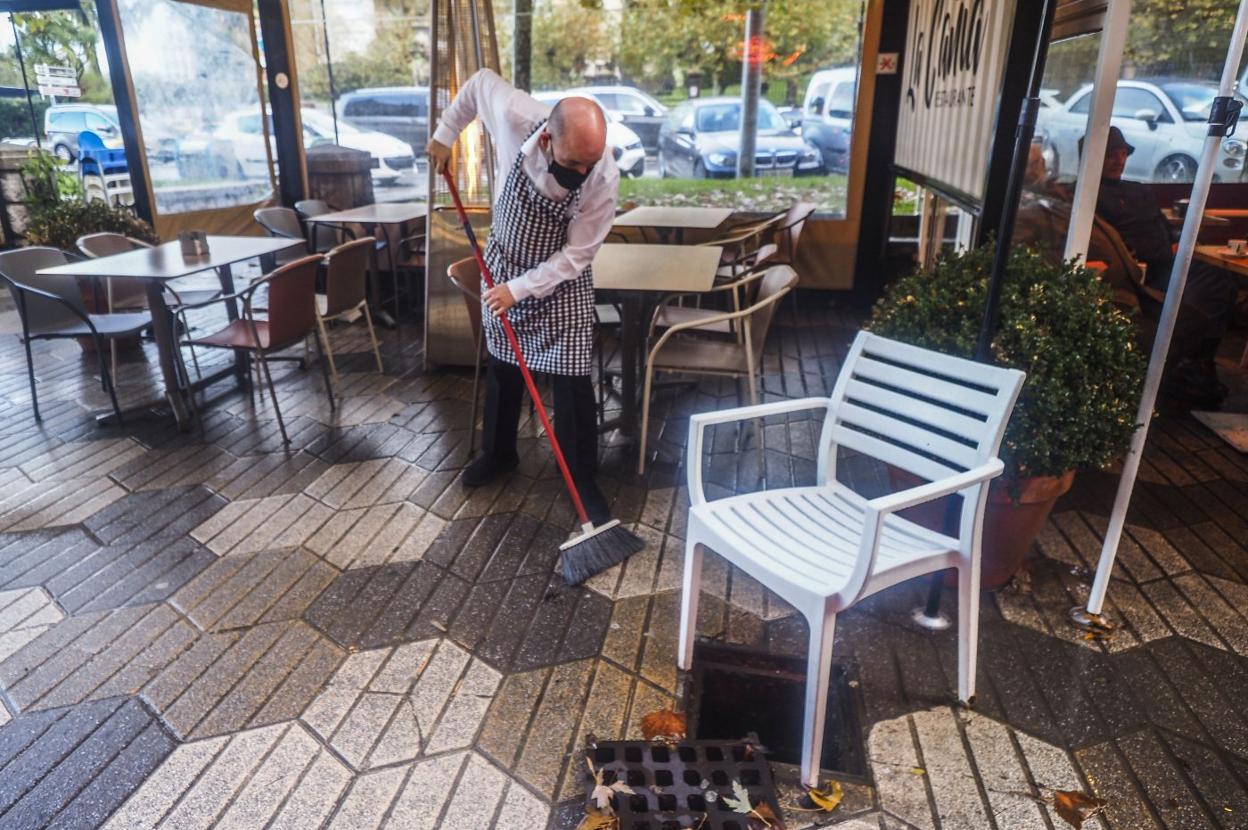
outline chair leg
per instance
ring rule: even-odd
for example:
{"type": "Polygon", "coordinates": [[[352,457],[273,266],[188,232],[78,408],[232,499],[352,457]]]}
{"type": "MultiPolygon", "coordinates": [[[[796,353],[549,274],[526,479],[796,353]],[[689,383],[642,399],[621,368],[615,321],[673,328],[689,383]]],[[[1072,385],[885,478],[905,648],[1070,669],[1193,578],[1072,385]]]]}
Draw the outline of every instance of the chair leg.
{"type": "Polygon", "coordinates": [[[803,745],[801,767],[801,781],[804,786],[817,788],[819,781],[828,692],[830,681],[835,621],[835,615],[824,611],[821,619],[808,617],[810,636],[806,685],[803,745]]]}
{"type": "Polygon", "coordinates": [[[38,406],[35,374],[33,370],[33,358],[29,337],[23,337],[23,340],[28,368],[28,376],[32,400],[32,405],[35,421],[39,423],[42,419],[38,406]]]}
{"type": "MultiPolygon", "coordinates": [[[[199,425],[201,437],[205,435],[205,426],[195,398],[195,391],[192,386],[184,359],[180,347],[175,344],[174,351],[176,358],[175,365],[178,371],[180,379],[186,390],[186,397],[189,404],[193,421],[199,425]]],[[[192,349],[192,356],[195,354],[192,349]]]]}
{"type": "MultiPolygon", "coordinates": [[[[316,318],[319,334],[319,347],[322,354],[328,362],[333,381],[333,386],[331,390],[331,404],[332,406],[333,392],[334,389],[340,389],[340,381],[335,362],[326,326],[322,317],[317,313],[316,318]]],[[[327,377],[327,386],[329,381],[327,377]]]]}
{"type": "Polygon", "coordinates": [[[686,540],[682,589],[682,597],[678,651],[678,668],[687,671],[691,669],[698,611],[703,554],[702,546],[691,540],[686,540]]]}
{"type": "MultiPolygon", "coordinates": [[[[477,429],[477,418],[479,410],[479,386],[481,367],[479,356],[474,366],[471,410],[469,428],[469,445],[468,454],[469,458],[473,458],[475,454],[475,444],[477,429]]],[[[478,340],[478,357],[480,353],[478,340]]]]}
{"type": "MultiPolygon", "coordinates": [[[[336,409],[335,392],[336,384],[331,384],[330,369],[332,365],[332,352],[329,352],[328,337],[322,328],[322,334],[325,334],[324,339],[316,338],[318,354],[322,371],[324,382],[332,413],[336,409]]],[[[318,324],[320,319],[318,315],[318,324]]]]}
{"type": "Polygon", "coordinates": [[[384,368],[379,350],[379,346],[369,308],[366,301],[361,304],[369,333],[376,362],[377,368],[379,374],[384,374],[384,368]]]}
{"type": "Polygon", "coordinates": [[[104,356],[103,345],[98,336],[95,340],[96,351],[102,376],[102,383],[106,391],[108,391],[114,412],[116,416],[118,425],[122,425],[124,421],[115,390],[115,385],[108,369],[107,362],[104,356]]]}
{"type": "Polygon", "coordinates": [[[651,366],[647,364],[644,377],[641,426],[639,441],[639,451],[638,476],[644,475],[647,446],[647,440],[653,370],[651,366]]]}
{"type": "Polygon", "coordinates": [[[261,369],[268,386],[272,402],[275,410],[275,414],[279,424],[279,428],[284,444],[289,445],[290,440],[285,429],[273,383],[269,369],[262,350],[257,349],[255,353],[261,369]]]}
{"type": "MultiPolygon", "coordinates": [[[[753,422],[757,456],[759,478],[763,477],[765,465],[763,446],[762,420],[757,418],[753,422]]],[[[758,406],[757,378],[756,373],[752,371],[748,380],[751,406],[758,406]]]]}
{"type": "Polygon", "coordinates": [[[958,697],[965,704],[972,703],[975,695],[977,660],[980,592],[980,575],[979,556],[973,556],[971,561],[962,563],[958,568],[959,585],[958,590],[959,610],[958,614],[959,640],[958,697]]]}

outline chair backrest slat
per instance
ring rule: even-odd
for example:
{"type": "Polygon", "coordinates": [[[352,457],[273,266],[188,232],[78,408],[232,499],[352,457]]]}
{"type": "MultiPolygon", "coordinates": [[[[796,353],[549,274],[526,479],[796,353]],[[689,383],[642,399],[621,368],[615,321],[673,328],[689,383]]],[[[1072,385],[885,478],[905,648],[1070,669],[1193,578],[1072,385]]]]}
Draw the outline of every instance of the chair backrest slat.
{"type": "Polygon", "coordinates": [[[13,283],[56,295],[83,314],[87,313],[76,277],[61,275],[38,275],[39,270],[66,264],[69,260],[61,250],[49,247],[32,246],[0,252],[0,270],[28,329],[33,334],[81,324],[81,320],[62,304],[28,292],[20,292],[13,283]]]}
{"type": "Polygon", "coordinates": [[[302,258],[276,269],[263,279],[268,291],[268,309],[269,349],[280,349],[298,342],[312,331],[316,325],[315,308],[315,285],[317,270],[323,257],[316,255],[302,258]]]}
{"type": "Polygon", "coordinates": [[[1006,424],[1006,414],[1011,411],[1024,377],[1023,372],[979,363],[886,339],[868,332],[860,332],[850,349],[833,393],[820,450],[821,471],[836,463],[832,454],[838,446],[853,449],[928,480],[944,477],[988,462],[997,455],[1006,424]]]}
{"type": "Polygon", "coordinates": [[[776,265],[768,268],[762,277],[757,281],[758,289],[753,305],[756,309],[749,316],[751,344],[756,364],[761,365],[762,353],[779,302],[773,302],[761,307],[757,307],[775,297],[786,293],[796,285],[798,278],[793,268],[787,265],[776,265]]]}
{"type": "Polygon", "coordinates": [[[284,207],[267,207],[255,210],[253,216],[256,222],[262,226],[271,236],[280,238],[303,239],[304,233],[297,214],[293,209],[284,207]]]}
{"type": "Polygon", "coordinates": [[[365,300],[367,275],[370,255],[376,238],[368,236],[335,247],[326,254],[326,315],[331,316],[356,307],[365,300]]]}

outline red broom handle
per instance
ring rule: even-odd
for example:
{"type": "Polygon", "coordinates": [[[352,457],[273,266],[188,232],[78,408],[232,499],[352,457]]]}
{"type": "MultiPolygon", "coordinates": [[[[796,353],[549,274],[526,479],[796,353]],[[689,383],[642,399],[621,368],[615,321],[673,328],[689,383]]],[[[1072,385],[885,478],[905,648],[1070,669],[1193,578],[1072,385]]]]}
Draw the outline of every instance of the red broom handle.
{"type": "MultiPolygon", "coordinates": [[[[542,424],[550,441],[558,465],[564,479],[581,525],[589,524],[588,516],[550,421],[507,315],[503,313],[499,318],[514,354],[542,424]]],[[[457,188],[449,170],[443,170],[442,173],[486,285],[492,289],[495,284],[458,193],[457,188]]]]}

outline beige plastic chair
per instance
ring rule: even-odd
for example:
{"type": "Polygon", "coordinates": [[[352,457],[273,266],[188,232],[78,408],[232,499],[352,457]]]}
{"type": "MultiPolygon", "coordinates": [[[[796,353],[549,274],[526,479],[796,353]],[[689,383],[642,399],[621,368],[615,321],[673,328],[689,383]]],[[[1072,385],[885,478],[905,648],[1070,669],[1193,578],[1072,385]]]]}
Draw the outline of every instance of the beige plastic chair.
{"type": "Polygon", "coordinates": [[[340,383],[326,323],[335,320],[351,321],[362,312],[367,325],[378,372],[384,372],[377,339],[366,296],[366,283],[371,253],[375,240],[370,236],[347,242],[331,249],[325,256],[325,281],[326,293],[316,295],[316,321],[322,348],[328,362],[335,390],[339,389],[340,383]]]}
{"type": "Polygon", "coordinates": [[[748,265],[735,279],[718,284],[707,292],[676,294],[665,297],[656,309],[651,323],[650,336],[659,328],[667,328],[687,322],[699,323],[698,330],[726,334],[736,332],[739,341],[742,335],[741,329],[728,320],[705,321],[723,314],[723,310],[683,305],[683,300],[691,298],[698,302],[705,298],[717,298],[727,293],[734,312],[752,303],[759,282],[777,251],[777,247],[773,242],[761,246],[751,253],[747,261],[748,265]]]}
{"type": "MultiPolygon", "coordinates": [[[[757,377],[767,336],[777,305],[797,282],[797,276],[791,267],[782,265],[769,268],[760,275],[756,301],[748,307],[738,311],[718,313],[700,320],[685,322],[667,328],[650,349],[645,368],[638,474],[644,474],[651,393],[653,377],[656,372],[734,377],[748,382],[750,404],[757,404],[757,377]],[[676,335],[723,322],[731,324],[741,320],[742,337],[740,342],[682,337],[676,335]]],[[[761,435],[756,435],[761,468],[762,454],[761,435]]]]}

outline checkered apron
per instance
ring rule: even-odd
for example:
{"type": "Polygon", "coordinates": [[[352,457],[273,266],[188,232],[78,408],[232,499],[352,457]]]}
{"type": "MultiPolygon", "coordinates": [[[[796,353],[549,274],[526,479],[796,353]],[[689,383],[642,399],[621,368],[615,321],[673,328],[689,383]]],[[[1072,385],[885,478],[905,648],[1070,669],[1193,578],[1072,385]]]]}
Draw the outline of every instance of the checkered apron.
{"type": "MultiPolygon", "coordinates": [[[[579,199],[579,188],[558,203],[540,194],[523,168],[523,152],[519,153],[510,171],[497,202],[492,228],[484,256],[495,282],[501,284],[516,278],[550,258],[566,246],[568,225],[579,199]]],[[[507,313],[529,368],[535,372],[574,376],[591,374],[593,319],[593,290],[591,268],[586,268],[577,278],[561,283],[549,296],[521,299],[507,313]]],[[[513,364],[517,364],[500,322],[483,306],[486,339],[491,356],[513,364]]],[[[544,119],[532,131],[541,129],[544,119]]]]}

